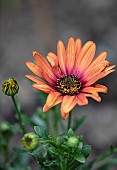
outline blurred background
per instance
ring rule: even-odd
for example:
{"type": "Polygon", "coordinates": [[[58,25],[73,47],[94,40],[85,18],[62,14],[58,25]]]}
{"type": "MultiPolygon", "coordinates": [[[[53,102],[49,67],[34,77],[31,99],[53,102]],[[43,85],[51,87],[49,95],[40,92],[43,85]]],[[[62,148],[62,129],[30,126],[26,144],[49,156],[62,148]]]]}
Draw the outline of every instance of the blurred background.
{"type": "MultiPolygon", "coordinates": [[[[25,65],[25,61],[33,61],[32,51],[36,50],[44,56],[51,51],[56,53],[56,45],[58,40],[61,39],[66,44],[69,37],[72,36],[75,38],[81,37],[83,43],[89,40],[93,40],[97,46],[96,54],[106,50],[109,53],[107,58],[111,64],[117,64],[117,0],[111,0],[62,0],[57,1],[53,0],[0,0],[0,84],[10,77],[15,77],[20,85],[19,95],[21,102],[23,111],[29,115],[40,105],[41,101],[37,101],[36,94],[26,79],[25,74],[31,73],[25,65]]],[[[107,86],[109,88],[107,95],[101,94],[103,102],[99,103],[89,99],[89,106],[81,107],[76,106],[74,110],[74,116],[79,117],[87,114],[87,118],[83,126],[79,130],[78,134],[83,134],[87,142],[92,145],[94,154],[100,153],[107,149],[110,143],[117,147],[117,112],[116,114],[117,106],[117,72],[115,72],[110,75],[99,82],[107,86]]],[[[7,120],[12,123],[15,121],[11,98],[4,95],[0,90],[0,122],[7,120]]]]}

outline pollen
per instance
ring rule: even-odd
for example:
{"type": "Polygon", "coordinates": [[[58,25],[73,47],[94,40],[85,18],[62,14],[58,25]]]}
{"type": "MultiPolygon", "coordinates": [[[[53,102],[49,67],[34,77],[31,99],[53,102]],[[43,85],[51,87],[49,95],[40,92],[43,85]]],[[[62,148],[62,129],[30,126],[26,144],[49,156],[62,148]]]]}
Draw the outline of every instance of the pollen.
{"type": "Polygon", "coordinates": [[[74,75],[63,75],[61,78],[57,79],[56,88],[61,94],[62,92],[62,95],[71,95],[71,96],[76,94],[79,93],[80,90],[82,86],[82,84],[78,77],[74,75]]]}

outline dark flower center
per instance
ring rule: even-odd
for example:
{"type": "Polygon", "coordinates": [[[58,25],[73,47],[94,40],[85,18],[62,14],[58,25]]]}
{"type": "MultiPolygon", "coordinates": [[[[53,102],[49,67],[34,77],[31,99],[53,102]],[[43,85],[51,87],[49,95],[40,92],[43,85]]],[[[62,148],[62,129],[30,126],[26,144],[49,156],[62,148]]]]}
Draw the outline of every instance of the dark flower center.
{"type": "Polygon", "coordinates": [[[67,76],[69,75],[64,76],[66,75],[62,76],[61,78],[57,79],[56,87],[58,91],[64,95],[73,95],[79,93],[80,88],[81,90],[82,85],[80,81],[77,76],[73,75],[71,75],[67,76]]]}

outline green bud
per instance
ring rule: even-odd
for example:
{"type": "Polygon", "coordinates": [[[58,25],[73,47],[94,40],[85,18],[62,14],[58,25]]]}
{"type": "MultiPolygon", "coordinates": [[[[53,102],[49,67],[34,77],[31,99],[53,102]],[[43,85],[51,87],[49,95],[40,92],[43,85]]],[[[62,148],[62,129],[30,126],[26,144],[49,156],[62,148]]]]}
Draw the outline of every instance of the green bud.
{"type": "Polygon", "coordinates": [[[10,77],[9,79],[3,82],[2,87],[2,91],[6,94],[4,95],[13,96],[18,93],[19,87],[18,83],[17,82],[14,78],[10,77]]]}
{"type": "Polygon", "coordinates": [[[38,146],[39,142],[39,138],[35,133],[31,132],[30,133],[26,133],[23,137],[21,141],[22,141],[23,146],[28,150],[33,150],[38,146]]]}
{"type": "Polygon", "coordinates": [[[76,147],[74,148],[78,147],[79,141],[78,137],[72,136],[70,138],[69,136],[67,143],[69,147],[76,147]]]}

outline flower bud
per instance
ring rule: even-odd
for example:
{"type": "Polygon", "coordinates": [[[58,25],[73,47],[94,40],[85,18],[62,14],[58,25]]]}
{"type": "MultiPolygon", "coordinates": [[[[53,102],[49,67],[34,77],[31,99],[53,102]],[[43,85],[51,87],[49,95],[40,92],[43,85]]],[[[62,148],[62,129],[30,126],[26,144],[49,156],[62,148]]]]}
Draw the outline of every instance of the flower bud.
{"type": "Polygon", "coordinates": [[[21,141],[22,141],[23,146],[28,150],[32,150],[36,148],[38,146],[39,142],[39,138],[35,133],[31,132],[30,133],[26,133],[23,137],[21,141]]]}
{"type": "Polygon", "coordinates": [[[13,96],[18,93],[19,87],[18,83],[17,82],[14,78],[10,77],[9,79],[3,82],[2,87],[2,91],[6,94],[4,95],[13,96]]]}
{"type": "Polygon", "coordinates": [[[72,136],[70,138],[69,136],[67,143],[69,147],[76,147],[74,148],[78,147],[79,141],[78,137],[72,136]]]}

